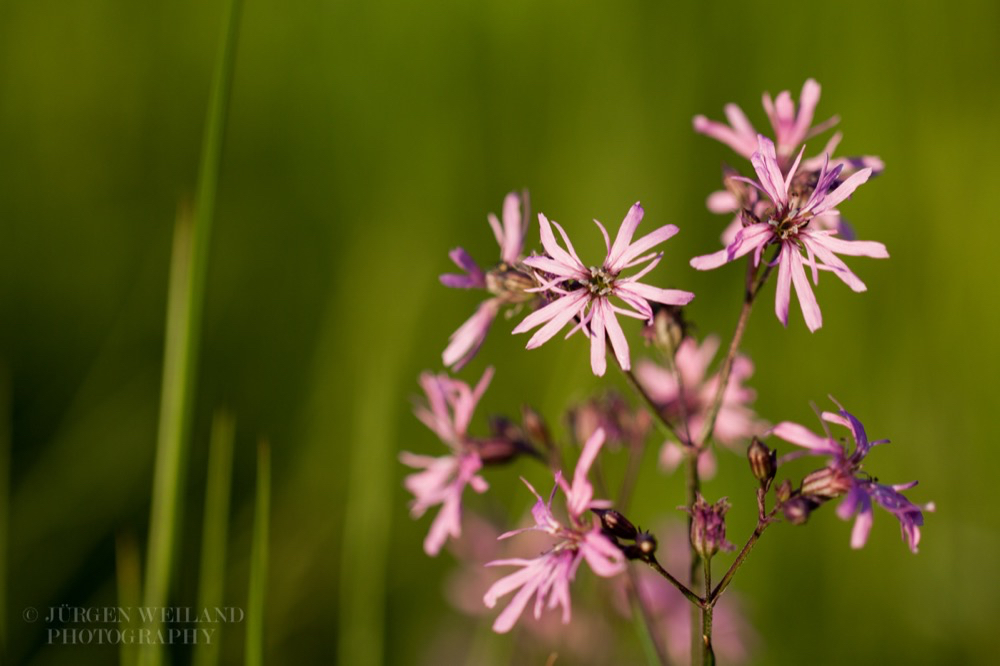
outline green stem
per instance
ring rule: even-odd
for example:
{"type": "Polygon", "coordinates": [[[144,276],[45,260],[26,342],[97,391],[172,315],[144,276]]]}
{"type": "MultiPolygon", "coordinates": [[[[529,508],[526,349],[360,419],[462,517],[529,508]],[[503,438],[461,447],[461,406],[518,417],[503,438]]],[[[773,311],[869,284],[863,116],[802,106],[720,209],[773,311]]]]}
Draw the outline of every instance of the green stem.
{"type": "Polygon", "coordinates": [[[619,365],[616,358],[616,363],[631,387],[634,391],[646,405],[647,409],[653,417],[654,423],[664,438],[675,440],[683,444],[683,440],[677,432],[673,425],[664,418],[654,401],[638,382],[631,370],[626,370],[619,365]]]}
{"type": "Polygon", "coordinates": [[[755,529],[719,583],[708,598],[708,604],[714,606],[748,556],[750,552],[762,534],[772,522],[772,518],[776,509],[762,519],[759,519],[755,529]]]}
{"type": "Polygon", "coordinates": [[[646,563],[672,584],[694,605],[700,607],[704,606],[705,600],[700,597],[675,577],[665,570],[652,555],[646,563]]]}
{"type": "MultiPolygon", "coordinates": [[[[193,218],[180,214],[175,235],[168,300],[164,364],[156,458],[155,462],[143,605],[156,608],[166,606],[177,545],[178,518],[190,430],[207,264],[221,153],[234,67],[240,0],[229,0],[224,21],[225,30],[214,75],[202,147],[193,218]]],[[[162,649],[158,646],[146,646],[141,652],[141,663],[147,666],[158,666],[162,661],[162,649]]]]}
{"type": "Polygon", "coordinates": [[[743,303],[738,321],[719,375],[720,379],[718,386],[697,442],[698,446],[703,446],[713,434],[714,429],[738,350],[750,316],[754,302],[762,287],[768,278],[773,268],[773,262],[768,262],[759,278],[756,278],[759,266],[754,266],[752,259],[748,261],[746,284],[743,303]]]}
{"type": "MultiPolygon", "coordinates": [[[[702,662],[704,666],[714,666],[715,662],[714,650],[712,644],[712,634],[713,610],[714,608],[712,604],[705,604],[702,609],[702,662]]],[[[708,599],[711,589],[711,564],[710,559],[704,559],[704,583],[705,595],[708,599]]]]}

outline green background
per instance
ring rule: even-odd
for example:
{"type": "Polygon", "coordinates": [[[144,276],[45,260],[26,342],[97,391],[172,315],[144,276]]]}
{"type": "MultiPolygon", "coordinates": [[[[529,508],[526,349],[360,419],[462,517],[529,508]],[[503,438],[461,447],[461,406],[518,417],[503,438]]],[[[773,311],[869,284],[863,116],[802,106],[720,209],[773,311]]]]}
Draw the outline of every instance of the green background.
{"type": "MultiPolygon", "coordinates": [[[[737,101],[762,128],[761,91],[799,90],[808,76],[824,85],[817,118],[841,115],[842,154],[879,154],[888,168],[843,207],[862,237],[886,243],[891,260],[850,259],[870,291],[858,296],[828,275],[817,290],[826,325],[810,335],[794,302],[787,331],[772,315],[773,285],[766,288],[743,346],[756,363],[757,408],[765,418],[814,424],[809,404],[832,393],[864,421],[871,435],[894,440],[871,455],[869,469],[887,483],[921,479],[911,498],[936,501],[919,555],[907,552],[892,516],[878,512],[867,549],[849,549],[849,528],[827,508],[801,529],[781,524],[765,536],[734,583],[762,639],[755,663],[986,663],[996,655],[998,516],[995,508],[998,304],[995,237],[1000,115],[1000,5],[994,2],[873,3],[443,2],[250,2],[245,6],[209,264],[200,370],[174,603],[194,606],[207,440],[212,411],[222,405],[236,412],[237,432],[226,602],[245,607],[256,441],[264,435],[273,443],[273,494],[266,638],[270,663],[477,663],[464,652],[475,641],[481,660],[509,661],[511,638],[490,638],[488,621],[466,619],[445,602],[441,584],[456,564],[448,553],[428,559],[419,547],[430,520],[408,518],[398,451],[444,452],[409,411],[419,371],[438,368],[447,336],[470,314],[478,298],[436,284],[456,244],[488,263],[497,252],[485,218],[511,189],[530,188],[533,206],[564,224],[583,255],[600,258],[594,216],[615,229],[631,203],[642,200],[648,229],[670,222],[682,228],[649,281],[696,291],[690,313],[701,333],[732,331],[743,275],[737,266],[697,274],[687,259],[716,249],[722,221],[703,209],[724,160],[743,165],[726,148],[691,131],[696,112],[721,120],[723,104],[737,101]]],[[[6,648],[9,663],[109,663],[118,651],[103,646],[44,646],[44,626],[21,619],[24,607],[115,604],[115,535],[145,540],[159,395],[171,236],[176,210],[191,198],[222,11],[220,2],[4,1],[0,6],[0,351],[6,379],[11,449],[6,648]]],[[[601,383],[590,375],[582,336],[528,353],[499,321],[482,353],[460,376],[471,383],[488,363],[499,368],[473,429],[482,431],[488,413],[510,413],[527,401],[559,423],[559,411],[601,383]]],[[[752,489],[741,457],[722,452],[722,471],[705,493],[731,498],[730,539],[741,543],[753,525],[752,489]]],[[[644,525],[678,513],[683,481],[649,470],[640,485],[635,513],[644,525]]],[[[513,519],[529,504],[517,473],[547,488],[544,471],[522,463],[487,475],[513,519]]],[[[242,625],[223,635],[223,658],[241,663],[242,625]]]]}

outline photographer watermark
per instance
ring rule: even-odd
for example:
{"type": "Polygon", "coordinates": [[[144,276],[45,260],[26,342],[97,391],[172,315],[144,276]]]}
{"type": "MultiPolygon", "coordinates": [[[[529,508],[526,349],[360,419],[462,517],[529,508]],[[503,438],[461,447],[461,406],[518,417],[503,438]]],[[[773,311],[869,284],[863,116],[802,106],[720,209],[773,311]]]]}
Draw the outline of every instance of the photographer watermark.
{"type": "Polygon", "coordinates": [[[152,607],[144,606],[132,607],[110,606],[85,607],[63,604],[42,609],[27,606],[22,612],[22,618],[26,623],[44,622],[46,626],[46,644],[53,645],[183,645],[209,644],[216,639],[221,626],[242,623],[246,615],[242,608],[230,606],[199,608],[187,606],[152,607]]]}

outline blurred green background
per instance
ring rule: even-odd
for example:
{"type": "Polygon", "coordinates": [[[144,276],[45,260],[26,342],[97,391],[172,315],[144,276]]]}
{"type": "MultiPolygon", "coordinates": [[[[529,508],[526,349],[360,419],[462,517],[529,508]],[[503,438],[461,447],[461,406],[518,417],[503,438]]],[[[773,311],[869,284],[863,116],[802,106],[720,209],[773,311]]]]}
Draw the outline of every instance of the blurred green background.
{"type": "MultiPolygon", "coordinates": [[[[703,209],[724,160],[743,166],[726,148],[690,130],[696,112],[721,120],[723,104],[737,101],[762,128],[761,91],[799,90],[808,76],[824,85],[817,118],[841,115],[842,154],[877,154],[888,168],[843,208],[863,238],[884,241],[892,259],[849,261],[871,290],[858,296],[828,275],[817,291],[826,325],[810,336],[795,305],[787,332],[772,316],[773,285],[766,288],[743,347],[756,361],[757,410],[767,419],[814,423],[808,403],[833,394],[890,444],[873,452],[869,468],[885,482],[922,481],[910,497],[938,502],[917,557],[906,551],[891,515],[879,513],[867,549],[849,549],[849,527],[826,509],[803,528],[773,527],[734,583],[761,638],[755,663],[985,663],[995,659],[1000,518],[995,508],[998,306],[995,208],[1000,177],[1000,5],[989,0],[940,3],[726,3],[462,1],[269,3],[250,0],[244,10],[209,266],[196,404],[174,604],[194,606],[208,437],[213,409],[227,406],[238,419],[225,601],[245,607],[256,441],[266,435],[273,444],[273,495],[265,647],[270,663],[502,663],[513,658],[509,638],[491,638],[487,619],[468,619],[448,605],[441,586],[456,563],[449,553],[430,560],[420,549],[430,519],[409,519],[398,451],[438,454],[444,450],[409,410],[419,371],[438,368],[447,337],[471,312],[479,297],[438,286],[450,248],[460,244],[485,263],[497,255],[485,218],[511,189],[530,188],[534,208],[563,223],[585,257],[601,248],[591,217],[616,228],[631,202],[642,199],[649,229],[670,222],[682,227],[650,281],[696,291],[690,314],[701,332],[731,333],[741,293],[739,267],[696,274],[686,259],[715,249],[723,221],[703,209]]],[[[6,663],[105,664],[118,658],[113,646],[45,646],[44,626],[22,619],[24,607],[115,605],[115,537],[123,533],[145,543],[160,386],[168,266],[175,213],[192,196],[212,68],[221,28],[221,2],[0,1],[0,348],[11,451],[6,663]]],[[[583,337],[527,352],[499,321],[480,356],[460,376],[472,382],[489,363],[499,368],[473,429],[483,431],[486,416],[532,403],[558,424],[560,410],[595,386],[583,337]]],[[[752,527],[754,501],[742,458],[723,452],[721,473],[705,493],[731,497],[730,539],[741,542],[752,527]]],[[[679,514],[682,480],[647,471],[634,510],[643,525],[679,514]]],[[[529,503],[517,473],[546,488],[545,473],[527,463],[487,475],[513,520],[529,503]]],[[[242,625],[223,633],[223,661],[242,663],[242,625]]]]}

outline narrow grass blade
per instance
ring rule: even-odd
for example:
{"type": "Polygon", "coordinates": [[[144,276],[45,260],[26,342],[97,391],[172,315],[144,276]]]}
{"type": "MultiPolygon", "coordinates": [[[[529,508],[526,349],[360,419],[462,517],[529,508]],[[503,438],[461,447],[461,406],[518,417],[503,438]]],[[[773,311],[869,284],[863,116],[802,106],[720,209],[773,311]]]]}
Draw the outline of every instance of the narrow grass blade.
{"type": "MultiPolygon", "coordinates": [[[[129,613],[120,615],[119,629],[126,635],[130,635],[139,627],[139,618],[133,615],[135,609],[139,607],[141,602],[141,580],[139,547],[134,534],[130,532],[119,532],[116,537],[115,547],[116,553],[116,571],[118,604],[120,609],[130,609],[129,613]]],[[[122,640],[119,652],[120,666],[136,666],[138,658],[137,645],[122,640]]]]}
{"type": "MultiPolygon", "coordinates": [[[[178,530],[179,505],[189,438],[206,271],[220,160],[232,81],[238,32],[240,0],[228,0],[224,22],[224,33],[214,73],[200,163],[193,218],[181,214],[176,230],[169,290],[162,392],[147,554],[147,563],[143,604],[148,607],[164,607],[167,602],[178,530]]],[[[158,645],[142,648],[139,661],[145,666],[158,666],[162,661],[162,650],[158,645]]]]}
{"type": "MultiPolygon", "coordinates": [[[[214,416],[209,452],[198,588],[197,605],[199,612],[223,606],[223,591],[227,545],[235,422],[231,413],[220,409],[214,416]]],[[[216,666],[219,662],[220,636],[218,631],[210,642],[199,642],[195,647],[193,662],[194,666],[216,666]]]]}
{"type": "Polygon", "coordinates": [[[7,594],[7,583],[9,540],[10,468],[11,434],[11,390],[9,369],[5,364],[0,363],[0,663],[6,663],[8,645],[7,594]]]}
{"type": "Polygon", "coordinates": [[[256,500],[251,551],[249,591],[246,615],[246,629],[245,662],[246,666],[263,666],[264,627],[264,618],[268,568],[269,513],[270,501],[270,457],[269,444],[263,440],[258,447],[256,500]]]}

